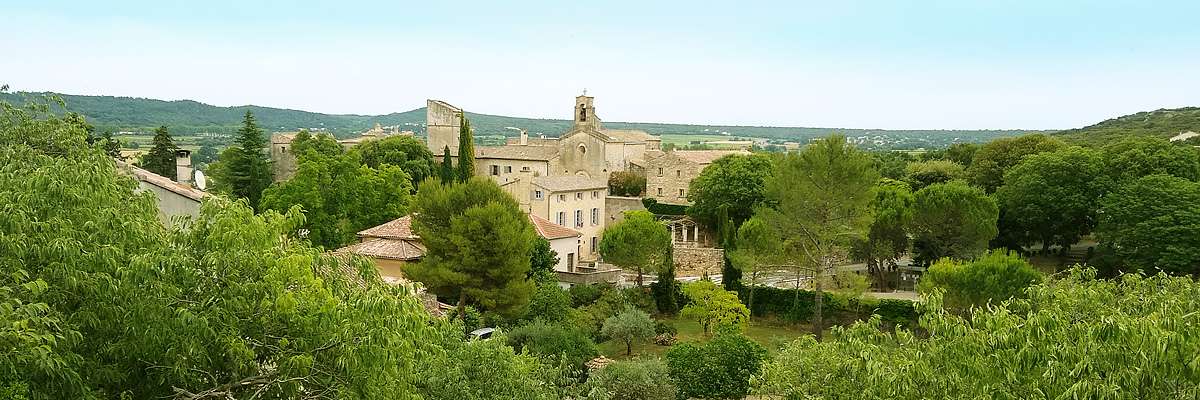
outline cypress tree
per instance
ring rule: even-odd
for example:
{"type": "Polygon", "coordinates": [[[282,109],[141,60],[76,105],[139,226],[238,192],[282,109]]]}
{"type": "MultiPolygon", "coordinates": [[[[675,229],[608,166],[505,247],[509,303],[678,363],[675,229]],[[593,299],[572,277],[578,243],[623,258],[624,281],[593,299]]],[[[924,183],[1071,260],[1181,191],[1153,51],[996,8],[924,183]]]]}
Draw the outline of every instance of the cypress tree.
{"type": "Polygon", "coordinates": [[[443,184],[450,184],[454,182],[456,178],[456,174],[451,157],[449,147],[445,146],[444,148],[440,174],[439,176],[443,184]]]}
{"type": "Polygon", "coordinates": [[[729,253],[736,249],[736,239],[735,241],[737,227],[735,221],[729,218],[727,208],[722,206],[718,212],[720,220],[719,233],[720,240],[723,248],[722,285],[725,290],[740,292],[742,273],[740,269],[734,267],[729,257],[729,253]]]}
{"type": "Polygon", "coordinates": [[[176,172],[175,157],[175,153],[178,148],[170,135],[166,126],[161,126],[155,130],[155,134],[152,140],[153,146],[149,152],[142,159],[142,167],[150,172],[175,180],[177,179],[176,172]]]}
{"type": "Polygon", "coordinates": [[[656,282],[650,285],[652,294],[655,300],[658,311],[663,314],[668,315],[675,315],[679,310],[679,301],[677,300],[681,295],[681,288],[675,279],[675,271],[673,259],[673,247],[669,246],[656,282]]]}
{"type": "Polygon", "coordinates": [[[461,125],[460,129],[458,155],[459,155],[459,160],[457,168],[459,180],[464,182],[470,179],[474,174],[474,163],[473,136],[471,132],[470,123],[463,112],[460,117],[461,125]]]}
{"type": "Polygon", "coordinates": [[[243,127],[238,130],[238,135],[235,141],[235,146],[238,150],[229,164],[229,182],[232,194],[237,197],[247,199],[250,205],[257,209],[262,192],[272,182],[272,173],[270,169],[270,159],[266,152],[267,140],[262,130],[257,126],[253,114],[247,110],[244,117],[243,127]]]}

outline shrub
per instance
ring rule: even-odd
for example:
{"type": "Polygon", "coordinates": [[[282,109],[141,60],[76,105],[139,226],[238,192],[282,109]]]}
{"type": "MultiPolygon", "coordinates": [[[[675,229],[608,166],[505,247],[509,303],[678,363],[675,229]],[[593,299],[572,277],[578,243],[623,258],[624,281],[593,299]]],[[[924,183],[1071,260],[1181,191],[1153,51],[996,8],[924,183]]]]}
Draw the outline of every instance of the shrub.
{"type": "Polygon", "coordinates": [[[672,336],[677,335],[678,331],[676,327],[668,323],[661,321],[655,321],[654,331],[656,335],[667,334],[672,336]]]}
{"type": "Polygon", "coordinates": [[[570,316],[572,312],[572,302],[568,292],[558,287],[557,283],[548,282],[538,284],[522,319],[525,320],[534,320],[538,319],[551,322],[561,322],[567,320],[570,316]]]}
{"type": "Polygon", "coordinates": [[[626,361],[613,363],[595,372],[588,380],[585,392],[589,393],[588,399],[624,400],[676,400],[677,389],[671,382],[667,367],[661,360],[652,360],[626,361]]]}
{"type": "Polygon", "coordinates": [[[702,280],[684,285],[684,292],[690,303],[681,310],[682,317],[694,319],[700,323],[707,335],[715,328],[725,325],[741,327],[749,320],[750,312],[739,300],[735,292],[727,291],[708,280],[702,280]]]}
{"type": "Polygon", "coordinates": [[[560,325],[553,324],[542,321],[536,321],[514,329],[506,334],[507,344],[517,350],[523,350],[535,355],[552,358],[564,355],[569,364],[577,368],[582,368],[583,364],[598,355],[595,343],[584,333],[577,329],[560,325]]]}
{"type": "Polygon", "coordinates": [[[650,292],[650,288],[631,287],[621,290],[628,304],[636,308],[649,314],[656,314],[658,311],[655,300],[650,292]]]}
{"type": "Polygon", "coordinates": [[[590,285],[576,285],[571,287],[568,291],[571,301],[572,307],[581,307],[593,304],[599,299],[605,290],[610,290],[614,289],[611,285],[603,284],[594,284],[590,285]]]}
{"type": "Polygon", "coordinates": [[[688,207],[689,206],[672,204],[658,203],[656,199],[650,198],[643,199],[643,204],[650,213],[657,215],[672,215],[681,216],[686,215],[688,207]]]}
{"type": "Polygon", "coordinates": [[[640,196],[644,193],[646,186],[646,178],[639,174],[633,172],[623,171],[618,171],[610,174],[608,184],[610,195],[617,196],[633,197],[640,196]]]}
{"type": "Polygon", "coordinates": [[[654,322],[647,313],[641,311],[635,308],[630,307],[619,314],[608,318],[604,321],[601,333],[606,337],[616,340],[620,340],[626,344],[626,355],[631,355],[632,342],[651,338],[654,334],[654,322]]]}
{"type": "Polygon", "coordinates": [[[666,356],[669,372],[679,389],[679,398],[693,398],[742,399],[749,391],[750,377],[757,373],[762,365],[767,353],[764,347],[740,334],[723,333],[706,343],[685,343],[676,345],[666,352],[666,356]]]}
{"type": "MultiPolygon", "coordinates": [[[[917,309],[912,301],[893,299],[836,299],[834,293],[825,292],[824,312],[827,319],[838,321],[866,320],[873,314],[879,314],[884,321],[892,325],[915,325],[918,317],[917,309]]],[[[815,297],[813,291],[792,289],[785,289],[763,286],[757,286],[752,288],[744,287],[739,296],[747,299],[751,289],[755,291],[753,307],[750,311],[754,317],[774,317],[787,322],[797,322],[808,321],[811,317],[815,297]]]]}
{"type": "Polygon", "coordinates": [[[947,307],[961,309],[983,306],[989,303],[997,303],[1015,297],[1023,297],[1024,289],[1043,280],[1042,274],[1016,253],[1004,251],[991,251],[971,263],[946,259],[939,260],[923,275],[917,289],[923,293],[929,293],[935,288],[945,290],[944,301],[947,307]]]}
{"type": "Polygon", "coordinates": [[[615,315],[624,310],[628,307],[628,303],[624,295],[618,290],[609,286],[601,286],[610,288],[601,291],[601,295],[592,303],[577,309],[572,318],[573,323],[578,327],[584,330],[597,340],[601,337],[600,332],[603,324],[606,319],[615,315]]]}

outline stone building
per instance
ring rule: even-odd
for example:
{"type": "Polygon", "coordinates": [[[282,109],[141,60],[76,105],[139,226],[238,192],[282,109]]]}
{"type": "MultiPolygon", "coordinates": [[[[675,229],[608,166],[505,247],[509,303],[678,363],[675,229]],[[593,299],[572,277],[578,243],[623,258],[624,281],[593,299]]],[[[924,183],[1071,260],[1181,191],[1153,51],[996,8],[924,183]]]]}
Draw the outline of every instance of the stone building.
{"type": "MultiPolygon", "coordinates": [[[[599,257],[598,250],[599,240],[607,221],[605,203],[607,195],[607,182],[576,175],[542,176],[527,175],[521,178],[514,178],[501,186],[516,199],[524,211],[560,226],[578,231],[581,235],[572,253],[581,263],[594,261],[599,257]]],[[[564,253],[559,253],[560,257],[565,257],[564,253]]]]}
{"type": "Polygon", "coordinates": [[[425,254],[425,249],[420,240],[411,230],[411,216],[405,216],[357,233],[360,242],[335,250],[340,253],[353,253],[373,259],[382,279],[389,283],[402,283],[407,281],[403,274],[403,268],[406,264],[419,261],[425,254]]]}
{"type": "Polygon", "coordinates": [[[719,158],[729,155],[748,155],[752,153],[744,150],[675,150],[666,152],[646,160],[644,170],[647,181],[646,192],[647,197],[651,197],[662,203],[691,205],[686,194],[692,180],[699,176],[703,169],[719,158]]]}
{"type": "Polygon", "coordinates": [[[177,181],[121,161],[115,161],[119,170],[135,179],[138,184],[137,192],[152,192],[155,196],[159,219],[165,226],[170,226],[175,218],[182,217],[197,218],[200,213],[201,201],[210,194],[192,186],[190,180],[192,173],[190,157],[190,151],[181,150],[176,153],[176,165],[177,181]]]}

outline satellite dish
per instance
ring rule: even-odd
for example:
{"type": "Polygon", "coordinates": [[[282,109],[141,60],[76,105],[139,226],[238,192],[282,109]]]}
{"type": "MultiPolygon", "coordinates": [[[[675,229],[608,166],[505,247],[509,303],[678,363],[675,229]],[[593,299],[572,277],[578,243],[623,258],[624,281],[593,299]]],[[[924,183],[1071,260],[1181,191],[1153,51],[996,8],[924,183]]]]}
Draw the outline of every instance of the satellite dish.
{"type": "Polygon", "coordinates": [[[194,181],[197,188],[201,190],[205,190],[207,183],[206,177],[202,171],[196,170],[194,175],[194,181]]]}

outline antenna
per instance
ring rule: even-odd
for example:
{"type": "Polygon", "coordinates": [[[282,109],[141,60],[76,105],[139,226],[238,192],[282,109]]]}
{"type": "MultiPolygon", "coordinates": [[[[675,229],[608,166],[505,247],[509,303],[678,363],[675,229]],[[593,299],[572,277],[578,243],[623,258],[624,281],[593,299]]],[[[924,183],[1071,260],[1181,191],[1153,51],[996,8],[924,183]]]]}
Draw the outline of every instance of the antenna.
{"type": "Polygon", "coordinates": [[[207,184],[206,177],[202,171],[196,170],[194,174],[194,181],[197,188],[201,190],[205,190],[207,184]]]}

